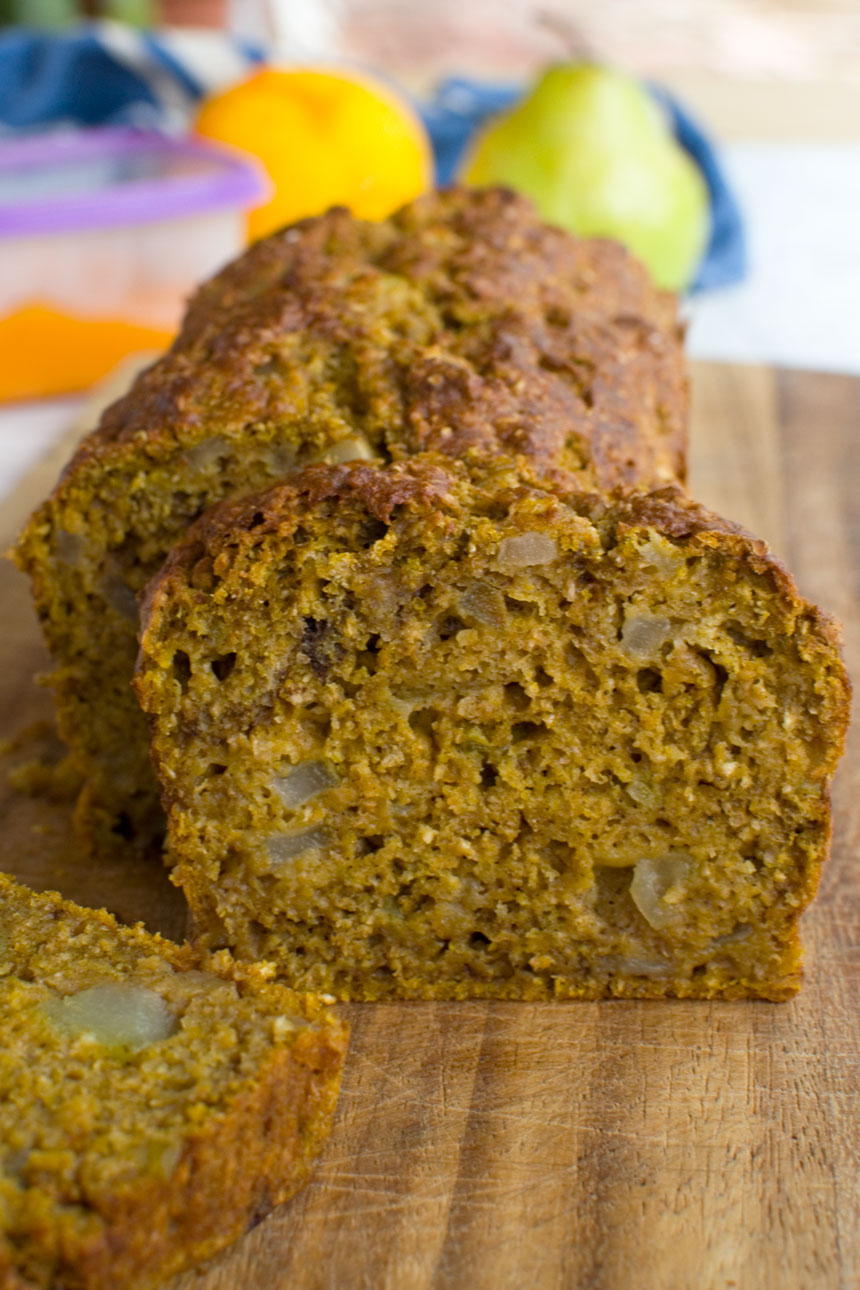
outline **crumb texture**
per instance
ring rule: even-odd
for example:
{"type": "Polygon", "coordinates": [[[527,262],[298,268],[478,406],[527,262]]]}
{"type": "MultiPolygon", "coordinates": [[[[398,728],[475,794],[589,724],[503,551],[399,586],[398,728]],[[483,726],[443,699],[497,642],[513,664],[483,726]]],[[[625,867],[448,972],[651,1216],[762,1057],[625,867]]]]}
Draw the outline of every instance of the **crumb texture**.
{"type": "Polygon", "coordinates": [[[0,1007],[4,1022],[0,1058],[0,1286],[105,1290],[149,1287],[224,1247],[300,1186],[330,1127],[345,1044],[344,1028],[315,1001],[268,982],[261,968],[236,965],[228,955],[202,956],[136,929],[119,928],[109,915],[80,908],[51,895],[36,895],[0,874],[0,1007]]]}
{"type": "Polygon", "coordinates": [[[797,918],[814,893],[829,837],[828,785],[844,736],[848,690],[831,623],[799,597],[789,577],[758,541],[691,503],[679,489],[626,500],[549,489],[499,460],[460,462],[420,456],[386,470],[371,463],[309,468],[274,490],[210,512],[174,553],[146,597],[137,689],[153,729],[153,751],[168,812],[170,856],[205,943],[273,960],[291,982],[345,998],[659,995],[786,998],[800,983],[797,918]]]}

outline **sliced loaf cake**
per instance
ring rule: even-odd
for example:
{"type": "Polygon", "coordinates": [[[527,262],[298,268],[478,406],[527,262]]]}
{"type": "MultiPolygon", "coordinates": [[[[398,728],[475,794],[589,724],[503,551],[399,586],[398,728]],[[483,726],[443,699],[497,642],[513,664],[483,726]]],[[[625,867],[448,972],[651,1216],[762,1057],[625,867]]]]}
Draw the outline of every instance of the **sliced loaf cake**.
{"type": "Polygon", "coordinates": [[[81,908],[52,894],[38,895],[0,874],[0,1285],[6,1290],[135,1290],[153,1285],[222,1249],[300,1187],[331,1126],[346,1043],[346,1028],[318,1001],[269,982],[264,967],[236,964],[226,953],[206,958],[136,928],[122,928],[106,913],[81,908]]]}
{"type": "Polygon", "coordinates": [[[431,454],[386,469],[370,464],[308,467],[272,491],[210,511],[171,556],[146,596],[136,688],[152,727],[152,749],[168,817],[173,880],[185,891],[203,944],[273,961],[294,987],[329,990],[341,999],[602,996],[787,997],[800,985],[799,916],[815,892],[829,837],[828,784],[843,743],[849,693],[833,623],[799,596],[791,578],[761,542],[692,503],[678,488],[620,498],[551,489],[500,460],[447,461],[431,454]]]}
{"type": "Polygon", "coordinates": [[[260,488],[307,461],[400,457],[427,447],[455,456],[471,447],[525,454],[542,470],[565,474],[595,488],[636,481],[653,485],[684,475],[686,385],[674,298],[654,290],[641,266],[614,243],[578,241],[539,222],[526,202],[506,192],[451,192],[429,195],[380,223],[361,222],[340,209],[263,239],[198,293],[175,345],[108,411],[20,538],[16,560],[31,575],[35,600],[56,669],[53,674],[60,728],[84,775],[76,827],[93,844],[147,842],[164,827],[146,748],[146,729],[131,690],[138,626],[137,595],[196,516],[216,501],[260,488]]]}

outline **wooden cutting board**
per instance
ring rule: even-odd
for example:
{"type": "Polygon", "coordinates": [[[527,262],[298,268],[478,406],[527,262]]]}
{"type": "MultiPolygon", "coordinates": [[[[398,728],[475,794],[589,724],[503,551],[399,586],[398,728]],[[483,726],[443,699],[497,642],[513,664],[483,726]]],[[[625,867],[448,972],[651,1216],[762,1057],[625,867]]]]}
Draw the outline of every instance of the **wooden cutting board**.
{"type": "MultiPolygon", "coordinates": [[[[401,1004],[350,1006],[353,1036],[335,1128],[309,1187],[205,1270],[176,1279],[170,1290],[736,1290],[857,1290],[860,1277],[860,739],[855,729],[835,787],[835,843],[818,901],[804,919],[808,983],[790,1004],[737,1003],[401,1004]]],[[[694,371],[692,486],[697,497],[763,535],[796,572],[801,589],[843,620],[848,669],[860,676],[860,379],[753,368],[698,365],[694,371]]],[[[69,842],[67,806],[23,797],[8,788],[2,775],[0,867],[173,935],[181,935],[184,906],[156,862],[94,870],[69,842]]],[[[23,580],[7,566],[0,573],[0,697],[4,735],[50,715],[50,704],[31,678],[45,663],[23,580]]],[[[47,488],[55,462],[26,482],[4,509],[8,529],[47,488]]],[[[31,730],[4,760],[18,763],[51,738],[31,730]]]]}

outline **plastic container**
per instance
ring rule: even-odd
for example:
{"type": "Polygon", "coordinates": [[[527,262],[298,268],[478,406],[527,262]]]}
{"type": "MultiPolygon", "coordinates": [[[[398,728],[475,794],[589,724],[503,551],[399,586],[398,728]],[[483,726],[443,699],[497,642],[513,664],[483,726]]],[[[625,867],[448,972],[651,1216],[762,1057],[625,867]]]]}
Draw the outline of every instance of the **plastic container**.
{"type": "Polygon", "coordinates": [[[253,161],[197,139],[178,140],[125,128],[108,128],[33,136],[0,142],[0,398],[56,393],[90,384],[126,352],[163,346],[178,326],[184,303],[195,286],[235,255],[247,241],[245,211],[267,194],[267,182],[253,161]],[[79,350],[80,374],[74,360],[79,350]]]}

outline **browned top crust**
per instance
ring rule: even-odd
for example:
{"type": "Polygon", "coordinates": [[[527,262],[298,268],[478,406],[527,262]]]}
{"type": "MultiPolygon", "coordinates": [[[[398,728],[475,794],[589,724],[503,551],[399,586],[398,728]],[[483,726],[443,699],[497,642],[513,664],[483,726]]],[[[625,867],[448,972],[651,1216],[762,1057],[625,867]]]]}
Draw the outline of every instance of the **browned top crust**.
{"type": "Polygon", "coordinates": [[[648,526],[670,539],[681,540],[707,534],[737,546],[794,584],[763,541],[698,504],[677,484],[646,493],[618,491],[611,495],[550,485],[530,469],[527,459],[490,458],[472,451],[456,462],[437,454],[423,453],[387,467],[374,463],[313,464],[295,471],[271,488],[212,506],[191,526],[186,537],[171,550],[162,569],[150,583],[141,606],[141,624],[146,626],[153,594],[171,577],[184,578],[202,557],[217,561],[221,552],[256,542],[268,533],[290,533],[302,522],[302,516],[328,504],[334,513],[343,503],[387,524],[398,507],[405,506],[442,516],[504,514],[515,499],[529,494],[540,509],[553,511],[561,501],[596,526],[604,546],[612,546],[620,526],[648,526]]]}
{"type": "Polygon", "coordinates": [[[655,291],[642,267],[618,243],[580,240],[540,222],[525,199],[499,189],[433,192],[379,223],[362,222],[340,207],[259,241],[200,290],[192,301],[180,335],[166,356],[140,376],[129,394],[110,408],[70,465],[110,453],[112,446],[137,444],[155,453],[209,434],[238,438],[248,426],[315,425],[329,442],[359,430],[382,457],[395,459],[426,449],[456,456],[472,448],[525,455],[542,470],[564,469],[592,488],[659,484],[684,477],[686,397],[682,344],[674,297],[655,291]]]}
{"type": "Polygon", "coordinates": [[[239,498],[228,499],[209,508],[190,528],[185,538],[174,547],[150,588],[169,570],[191,566],[205,551],[213,555],[234,544],[244,532],[253,533],[252,542],[267,533],[292,531],[306,513],[315,511],[323,504],[348,504],[387,524],[398,506],[449,514],[505,514],[515,498],[529,494],[542,509],[553,509],[560,501],[591,522],[600,533],[604,545],[611,546],[621,525],[650,527],[668,538],[681,541],[707,533],[730,540],[766,565],[784,570],[765,542],[733,522],[715,514],[691,498],[681,486],[673,484],[648,492],[617,490],[609,494],[572,489],[561,483],[549,484],[531,468],[527,459],[490,458],[472,451],[456,462],[436,453],[423,453],[387,467],[374,463],[313,464],[294,471],[273,487],[239,498]]]}
{"type": "MultiPolygon", "coordinates": [[[[366,462],[307,466],[266,491],[214,505],[195,522],[148,586],[141,602],[141,631],[147,630],[155,600],[174,582],[195,582],[195,569],[219,570],[219,555],[255,542],[266,533],[292,534],[305,515],[326,504],[334,510],[343,503],[387,524],[396,508],[406,505],[437,516],[504,515],[516,499],[529,495],[535,508],[549,515],[562,504],[592,523],[605,550],[613,547],[625,529],[646,527],[677,543],[722,548],[726,555],[742,558],[782,596],[813,623],[822,640],[838,650],[842,640],[838,622],[801,597],[789,571],[761,539],[696,502],[677,483],[647,492],[620,489],[611,494],[584,491],[557,483],[550,485],[522,459],[488,458],[473,451],[455,463],[437,454],[421,454],[386,468],[366,462]]],[[[846,677],[846,712],[850,693],[846,677]]]]}

